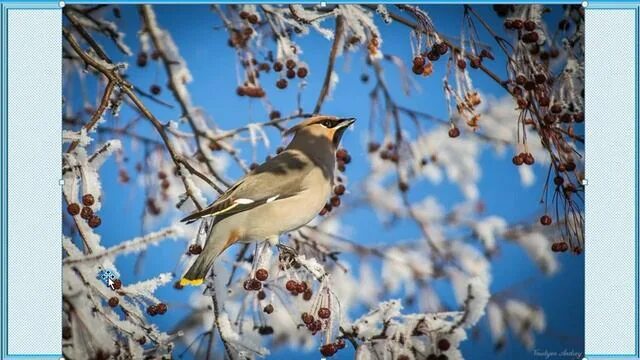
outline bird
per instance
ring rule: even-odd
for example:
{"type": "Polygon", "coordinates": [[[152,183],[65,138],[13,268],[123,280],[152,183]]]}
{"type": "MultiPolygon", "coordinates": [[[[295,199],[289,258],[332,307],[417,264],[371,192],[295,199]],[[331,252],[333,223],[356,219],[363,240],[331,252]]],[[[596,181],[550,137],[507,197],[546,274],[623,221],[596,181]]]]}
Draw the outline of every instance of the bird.
{"type": "Polygon", "coordinates": [[[336,163],[335,155],[345,130],[355,122],[355,118],[341,118],[325,115],[316,115],[302,121],[284,132],[284,137],[293,133],[293,138],[284,150],[255,168],[232,185],[210,205],[183,218],[182,222],[191,223],[200,219],[213,217],[203,250],[180,280],[180,285],[200,286],[217,257],[233,244],[267,241],[272,245],[277,245],[281,234],[300,228],[312,220],[322,209],[331,193],[336,163]]]}

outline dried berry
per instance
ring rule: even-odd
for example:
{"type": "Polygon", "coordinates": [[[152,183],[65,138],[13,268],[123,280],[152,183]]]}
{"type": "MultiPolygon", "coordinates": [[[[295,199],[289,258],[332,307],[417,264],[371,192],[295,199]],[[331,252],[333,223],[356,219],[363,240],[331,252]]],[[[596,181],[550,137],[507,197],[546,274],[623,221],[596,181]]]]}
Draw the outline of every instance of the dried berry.
{"type": "Polygon", "coordinates": [[[88,220],[93,216],[93,211],[90,207],[86,206],[84,207],[83,207],[80,214],[83,219],[88,220]]]}
{"type": "Polygon", "coordinates": [[[258,301],[259,300],[264,300],[266,297],[266,293],[262,290],[260,290],[257,294],[258,301]]]}
{"type": "Polygon", "coordinates": [[[512,28],[518,30],[523,28],[523,21],[519,19],[514,19],[516,20],[512,20],[512,28]]]}
{"type": "Polygon", "coordinates": [[[558,186],[562,185],[564,182],[564,178],[560,176],[556,176],[554,179],[554,184],[558,186]]]}
{"type": "Polygon", "coordinates": [[[268,276],[269,275],[267,270],[263,268],[261,268],[257,270],[255,275],[256,277],[259,281],[263,281],[267,280],[268,276]]]}
{"type": "Polygon", "coordinates": [[[447,351],[450,347],[450,342],[446,339],[443,338],[438,341],[437,346],[440,351],[447,351]]]}
{"type": "Polygon", "coordinates": [[[146,52],[142,52],[138,54],[137,58],[136,63],[139,67],[145,67],[148,61],[148,56],[146,52]]]}
{"type": "Polygon", "coordinates": [[[428,52],[426,58],[433,62],[439,60],[440,56],[439,52],[437,50],[433,49],[432,50],[428,52]]]}
{"type": "Polygon", "coordinates": [[[533,81],[529,81],[531,80],[527,81],[526,81],[523,87],[524,87],[525,90],[530,91],[535,89],[536,85],[537,84],[533,81]]]}
{"type": "Polygon", "coordinates": [[[263,310],[265,313],[270,314],[274,311],[274,308],[272,304],[269,304],[265,306],[263,310]]]}
{"type": "Polygon", "coordinates": [[[155,84],[150,87],[150,92],[154,95],[159,95],[161,92],[161,87],[159,85],[155,85],[155,84]]]}
{"type": "Polygon", "coordinates": [[[318,317],[322,319],[327,319],[330,317],[331,313],[330,309],[325,307],[321,307],[318,311],[318,317]]]}
{"type": "Polygon", "coordinates": [[[480,67],[481,63],[481,58],[477,57],[474,57],[470,59],[470,64],[471,68],[476,69],[480,67]]]}
{"type": "Polygon", "coordinates": [[[144,337],[142,337],[137,340],[140,345],[144,345],[146,342],[146,337],[142,336],[144,337]]]}
{"type": "Polygon", "coordinates": [[[95,200],[93,195],[91,194],[86,194],[82,197],[82,201],[83,205],[87,206],[91,206],[94,204],[95,200]]]}
{"type": "Polygon", "coordinates": [[[75,203],[72,203],[67,206],[67,211],[70,215],[74,216],[79,214],[80,212],[80,208],[79,204],[75,203]]]}
{"type": "Polygon", "coordinates": [[[250,15],[249,15],[247,19],[248,19],[249,23],[254,24],[256,24],[258,22],[258,18],[257,15],[253,14],[252,14],[250,15]]]}
{"type": "Polygon", "coordinates": [[[534,21],[530,20],[526,20],[524,23],[524,29],[528,31],[534,31],[536,28],[536,24],[534,21]]]}
{"type": "Polygon", "coordinates": [[[552,222],[552,218],[548,215],[544,214],[546,215],[541,216],[540,221],[541,224],[545,226],[547,226],[551,224],[552,222]]]}
{"type": "Polygon", "coordinates": [[[525,43],[532,44],[530,43],[535,43],[539,40],[539,36],[537,32],[533,31],[525,34],[522,36],[522,41],[525,43]]]}
{"type": "Polygon", "coordinates": [[[101,219],[99,216],[95,215],[92,215],[88,221],[88,225],[92,228],[96,228],[100,226],[101,224],[101,219]]]}
{"type": "Polygon", "coordinates": [[[458,137],[460,134],[460,130],[456,127],[452,127],[448,132],[449,137],[454,138],[458,137]]]}
{"type": "Polygon", "coordinates": [[[166,313],[167,311],[167,305],[164,303],[160,303],[156,305],[156,307],[157,313],[161,315],[166,313]]]}
{"type": "Polygon", "coordinates": [[[466,67],[466,63],[464,59],[458,59],[457,62],[457,66],[460,70],[464,70],[466,67]]]}
{"type": "Polygon", "coordinates": [[[332,207],[339,207],[341,205],[341,201],[339,197],[338,196],[334,196],[330,198],[330,203],[332,207]]]}
{"type": "Polygon", "coordinates": [[[112,286],[114,290],[116,290],[120,289],[122,286],[122,281],[119,279],[115,279],[114,281],[113,279],[112,286]]]}
{"type": "Polygon", "coordinates": [[[326,344],[322,346],[321,345],[320,352],[321,354],[326,357],[330,357],[334,355],[337,351],[337,349],[335,345],[330,343],[331,344],[326,344]]]}
{"type": "Polygon", "coordinates": [[[295,60],[289,59],[287,61],[286,59],[285,65],[287,69],[294,69],[296,66],[295,60]]]}
{"type": "Polygon", "coordinates": [[[341,196],[345,193],[346,189],[344,185],[340,184],[334,187],[334,194],[340,196],[341,196]]]}
{"type": "Polygon", "coordinates": [[[575,162],[571,161],[568,161],[565,165],[567,171],[574,171],[576,168],[576,166],[575,162]]]}
{"type": "Polygon", "coordinates": [[[304,67],[299,67],[297,71],[297,76],[300,78],[305,78],[308,74],[308,69],[304,67]]]}
{"type": "Polygon", "coordinates": [[[273,70],[277,72],[281,72],[279,71],[283,70],[283,64],[280,62],[275,62],[273,65],[273,70]]]}
{"type": "Polygon", "coordinates": [[[537,84],[544,84],[547,80],[547,78],[545,74],[539,73],[534,75],[534,79],[537,84]]]}
{"type": "Polygon", "coordinates": [[[416,66],[421,67],[425,65],[425,59],[421,56],[417,56],[413,58],[413,66],[416,66]]]}
{"type": "Polygon", "coordinates": [[[294,79],[296,75],[296,71],[292,69],[288,69],[286,73],[286,77],[289,79],[294,79]]]}
{"type": "Polygon", "coordinates": [[[248,18],[249,17],[249,13],[245,11],[242,11],[239,13],[239,17],[244,20],[248,18]]]}
{"type": "Polygon", "coordinates": [[[524,163],[524,159],[523,157],[519,155],[515,155],[511,161],[512,163],[513,161],[513,165],[518,166],[522,165],[524,163]]]}
{"type": "Polygon", "coordinates": [[[405,192],[409,190],[409,186],[408,183],[404,182],[405,181],[400,181],[398,184],[399,189],[401,192],[405,192]]]}
{"type": "Polygon", "coordinates": [[[287,281],[286,285],[285,285],[287,290],[291,292],[296,291],[297,287],[297,285],[296,281],[292,280],[288,280],[290,281],[287,281]]]}
{"type": "Polygon", "coordinates": [[[269,335],[273,334],[274,330],[271,326],[266,326],[266,325],[258,328],[258,333],[261,335],[269,335]]]}
{"type": "Polygon", "coordinates": [[[303,298],[305,301],[309,301],[312,297],[313,293],[311,289],[306,289],[303,294],[303,298]]]}
{"type": "Polygon", "coordinates": [[[412,72],[417,75],[419,75],[423,74],[424,70],[424,66],[415,65],[415,63],[412,67],[412,72]]]}
{"type": "Polygon", "coordinates": [[[287,87],[288,83],[286,79],[280,79],[276,82],[276,86],[280,89],[285,89],[287,87]]]}
{"type": "Polygon", "coordinates": [[[193,244],[188,247],[189,254],[196,255],[200,254],[202,251],[203,250],[201,245],[199,244],[193,244]]]}
{"type": "Polygon", "coordinates": [[[108,301],[109,306],[113,308],[119,305],[119,301],[118,297],[110,297],[108,301]]]}
{"type": "Polygon", "coordinates": [[[335,341],[335,344],[338,349],[342,349],[345,348],[346,344],[344,340],[345,339],[340,338],[335,341]]]}
{"type": "Polygon", "coordinates": [[[158,310],[155,305],[149,305],[146,311],[150,316],[156,316],[158,314],[158,310]]]}
{"type": "Polygon", "coordinates": [[[524,159],[523,159],[525,164],[528,165],[533,165],[535,161],[535,160],[532,154],[530,153],[525,153],[524,155],[524,159]]]}
{"type": "Polygon", "coordinates": [[[304,324],[308,325],[312,323],[313,323],[314,319],[313,315],[310,314],[306,312],[304,312],[301,316],[301,318],[304,324]]]}
{"type": "Polygon", "coordinates": [[[279,111],[275,110],[274,110],[270,112],[269,117],[270,120],[274,120],[279,118],[281,117],[281,113],[279,111]]]}

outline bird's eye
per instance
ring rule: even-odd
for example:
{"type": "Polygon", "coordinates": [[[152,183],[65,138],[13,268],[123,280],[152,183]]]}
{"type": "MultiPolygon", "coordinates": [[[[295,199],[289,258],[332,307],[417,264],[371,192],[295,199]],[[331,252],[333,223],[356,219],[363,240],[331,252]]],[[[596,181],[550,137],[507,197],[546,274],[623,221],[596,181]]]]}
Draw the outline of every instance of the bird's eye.
{"type": "Polygon", "coordinates": [[[322,125],[328,128],[332,128],[334,126],[334,122],[331,120],[326,120],[322,122],[322,125]]]}

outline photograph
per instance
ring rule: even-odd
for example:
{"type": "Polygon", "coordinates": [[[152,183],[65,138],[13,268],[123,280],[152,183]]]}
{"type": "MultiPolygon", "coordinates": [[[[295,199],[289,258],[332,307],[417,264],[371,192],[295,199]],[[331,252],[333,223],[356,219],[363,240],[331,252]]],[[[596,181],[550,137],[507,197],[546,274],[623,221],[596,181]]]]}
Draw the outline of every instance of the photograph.
{"type": "Polygon", "coordinates": [[[585,351],[584,162],[585,10],[581,4],[365,4],[364,3],[66,4],[62,9],[62,155],[62,354],[65,359],[355,359],[359,360],[582,359],[585,351]]]}

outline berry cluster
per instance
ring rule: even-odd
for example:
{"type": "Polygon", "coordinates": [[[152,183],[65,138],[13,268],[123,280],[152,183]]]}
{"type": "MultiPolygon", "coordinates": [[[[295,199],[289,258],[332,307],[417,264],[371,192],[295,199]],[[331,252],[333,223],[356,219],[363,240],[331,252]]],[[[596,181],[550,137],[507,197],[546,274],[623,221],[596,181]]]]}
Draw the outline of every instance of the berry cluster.
{"type": "Polygon", "coordinates": [[[288,280],[286,284],[285,283],[285,288],[289,291],[292,296],[298,296],[300,293],[305,301],[309,301],[312,298],[313,292],[312,290],[306,282],[302,281],[288,280]]]}
{"type": "MultiPolygon", "coordinates": [[[[334,195],[330,198],[329,202],[324,206],[319,215],[323,216],[326,215],[333,210],[333,208],[339,207],[341,205],[341,201],[340,197],[344,195],[346,191],[344,184],[339,184],[334,187],[333,192],[334,195]]],[[[338,181],[342,180],[338,176],[338,181]]]]}
{"type": "Polygon", "coordinates": [[[159,303],[157,304],[148,306],[146,312],[151,316],[162,315],[166,313],[167,311],[167,305],[163,303],[159,303]]]}
{"type": "Polygon", "coordinates": [[[522,152],[517,155],[515,155],[512,159],[512,163],[517,166],[521,166],[523,164],[529,165],[533,165],[535,163],[535,159],[533,155],[530,153],[526,152],[522,152]]]}
{"type": "Polygon", "coordinates": [[[565,242],[557,242],[552,244],[551,249],[554,252],[565,252],[567,251],[569,247],[567,243],[565,242]]]}
{"type": "Polygon", "coordinates": [[[430,75],[433,71],[433,66],[432,62],[439,60],[441,56],[446,54],[448,52],[449,48],[447,44],[443,42],[435,43],[430,50],[425,52],[420,55],[414,57],[412,61],[412,70],[414,74],[426,76],[430,75]]]}
{"type": "Polygon", "coordinates": [[[82,198],[82,209],[78,203],[70,203],[67,207],[67,211],[70,215],[75,216],[79,214],[81,218],[87,221],[88,225],[92,228],[96,228],[101,225],[101,218],[97,215],[96,215],[91,207],[95,202],[95,197],[91,194],[85,194],[82,198]]]}
{"type": "Polygon", "coordinates": [[[303,65],[298,64],[292,59],[287,59],[284,64],[279,61],[274,62],[273,67],[274,71],[282,74],[286,66],[286,71],[284,71],[284,75],[287,78],[281,77],[276,83],[276,87],[282,90],[288,87],[288,83],[287,79],[291,80],[296,78],[296,76],[301,79],[306,78],[309,72],[308,68],[303,65]]]}

